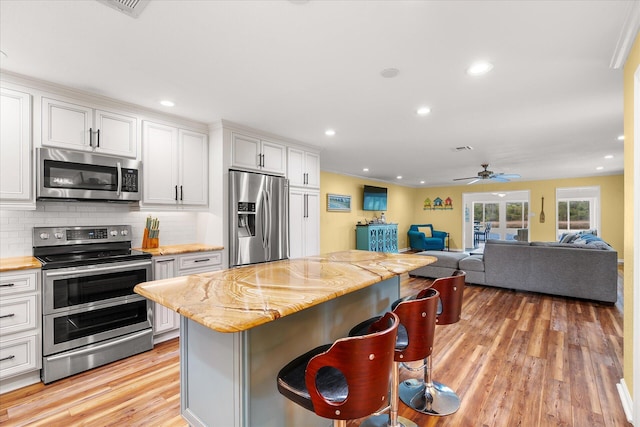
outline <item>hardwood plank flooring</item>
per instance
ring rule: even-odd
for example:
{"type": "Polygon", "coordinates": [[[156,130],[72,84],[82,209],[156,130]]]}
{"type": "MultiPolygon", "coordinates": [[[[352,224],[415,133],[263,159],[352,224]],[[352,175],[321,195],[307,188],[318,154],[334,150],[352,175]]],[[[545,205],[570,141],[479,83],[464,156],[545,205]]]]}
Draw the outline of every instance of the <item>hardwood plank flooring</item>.
{"type": "MultiPolygon", "coordinates": [[[[462,401],[461,409],[449,417],[434,417],[418,414],[401,404],[400,415],[413,420],[420,426],[519,426],[628,427],[615,385],[622,376],[622,274],[619,275],[619,303],[611,305],[473,285],[466,286],[462,319],[456,324],[437,327],[433,358],[434,378],[456,390],[462,401]]],[[[159,344],[151,351],[46,385],[36,384],[0,396],[0,424],[4,426],[149,426],[180,427],[188,425],[180,416],[179,363],[178,340],[159,344]]],[[[426,285],[428,280],[405,277],[402,283],[402,295],[410,294],[426,285]]],[[[349,421],[349,427],[358,427],[360,420],[349,421]]],[[[410,376],[404,369],[401,378],[410,376]]]]}

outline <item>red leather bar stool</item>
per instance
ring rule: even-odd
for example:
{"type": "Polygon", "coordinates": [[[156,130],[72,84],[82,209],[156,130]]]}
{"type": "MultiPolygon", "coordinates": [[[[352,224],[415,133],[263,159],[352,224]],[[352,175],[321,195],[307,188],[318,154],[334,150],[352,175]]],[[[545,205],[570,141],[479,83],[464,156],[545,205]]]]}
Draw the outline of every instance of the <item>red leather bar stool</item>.
{"type": "MultiPolygon", "coordinates": [[[[452,389],[445,385],[432,380],[432,359],[431,354],[426,357],[424,366],[419,368],[424,370],[424,379],[411,379],[403,381],[399,387],[400,398],[406,405],[419,412],[430,415],[441,416],[449,415],[456,412],[460,406],[460,398],[452,389]]],[[[436,325],[445,325],[459,322],[461,313],[466,273],[460,270],[456,270],[451,277],[440,278],[435,280],[431,287],[439,292],[440,301],[436,321],[436,325]]],[[[401,299],[396,303],[401,303],[406,299],[401,299]]]]}
{"type": "Polygon", "coordinates": [[[277,379],[278,391],[288,399],[321,417],[332,419],[334,427],[346,427],[347,420],[362,418],[374,413],[387,404],[389,385],[389,375],[393,362],[394,351],[399,320],[396,314],[388,312],[372,326],[371,333],[365,336],[342,338],[333,343],[318,347],[296,358],[280,370],[277,379]]]}
{"type": "MultiPolygon", "coordinates": [[[[420,292],[414,299],[402,302],[396,305],[393,311],[398,317],[400,322],[395,348],[394,363],[391,373],[390,405],[388,409],[388,415],[376,414],[367,418],[361,423],[359,427],[411,427],[418,426],[412,421],[398,416],[399,400],[398,392],[399,380],[399,365],[404,362],[423,360],[431,354],[433,344],[439,295],[438,291],[428,288],[420,292]]],[[[375,317],[362,322],[351,329],[349,336],[356,336],[368,333],[371,325],[381,317],[375,317]]]]}

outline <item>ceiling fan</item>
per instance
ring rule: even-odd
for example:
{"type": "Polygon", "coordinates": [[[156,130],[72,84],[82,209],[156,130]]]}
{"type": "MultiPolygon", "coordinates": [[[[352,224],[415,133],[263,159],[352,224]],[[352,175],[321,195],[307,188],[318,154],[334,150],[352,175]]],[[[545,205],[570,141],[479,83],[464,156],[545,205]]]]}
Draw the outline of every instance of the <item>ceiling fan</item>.
{"type": "Polygon", "coordinates": [[[516,178],[520,178],[520,174],[513,174],[495,173],[487,169],[489,164],[485,163],[481,165],[484,170],[478,172],[477,177],[458,178],[453,181],[472,179],[467,185],[475,183],[482,180],[491,180],[497,182],[508,182],[512,179],[516,178]]]}

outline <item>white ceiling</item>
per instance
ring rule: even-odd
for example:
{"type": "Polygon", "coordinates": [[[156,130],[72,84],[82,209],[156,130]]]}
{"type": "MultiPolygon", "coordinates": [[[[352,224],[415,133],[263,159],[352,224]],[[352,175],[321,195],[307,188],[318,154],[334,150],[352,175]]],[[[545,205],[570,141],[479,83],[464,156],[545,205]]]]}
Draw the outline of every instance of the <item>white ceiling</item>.
{"type": "Polygon", "coordinates": [[[623,70],[609,67],[630,10],[630,1],[477,1],[357,1],[289,0],[229,1],[151,0],[137,20],[95,1],[26,1],[0,0],[0,49],[8,55],[0,59],[2,69],[145,106],[207,123],[225,119],[321,148],[321,169],[414,186],[453,185],[453,178],[474,176],[487,161],[492,171],[521,174],[523,180],[616,174],[623,171],[623,143],[616,138],[623,133],[623,70]],[[489,59],[495,69],[485,77],[467,77],[464,69],[478,59],[489,59]],[[385,68],[398,68],[398,76],[389,80],[379,74],[385,68]],[[416,108],[428,104],[433,112],[424,118],[415,114],[416,108]],[[163,98],[173,99],[177,105],[169,110],[157,104],[163,98]],[[454,152],[455,147],[470,145],[473,151],[454,152]],[[333,138],[323,135],[327,127],[337,130],[333,138]]]}

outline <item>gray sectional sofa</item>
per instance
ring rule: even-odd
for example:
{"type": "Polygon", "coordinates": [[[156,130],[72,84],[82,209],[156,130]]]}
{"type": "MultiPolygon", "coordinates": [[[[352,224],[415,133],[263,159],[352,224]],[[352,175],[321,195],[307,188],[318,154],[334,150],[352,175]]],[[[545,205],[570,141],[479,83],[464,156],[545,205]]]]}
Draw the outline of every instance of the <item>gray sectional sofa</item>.
{"type": "Polygon", "coordinates": [[[448,276],[456,269],[464,270],[467,274],[467,282],[505,288],[592,300],[615,304],[617,297],[617,252],[613,250],[605,250],[588,246],[550,242],[528,242],[489,240],[485,245],[483,255],[472,255],[464,253],[432,251],[419,253],[438,257],[438,262],[410,272],[411,275],[436,278],[448,276]]]}

